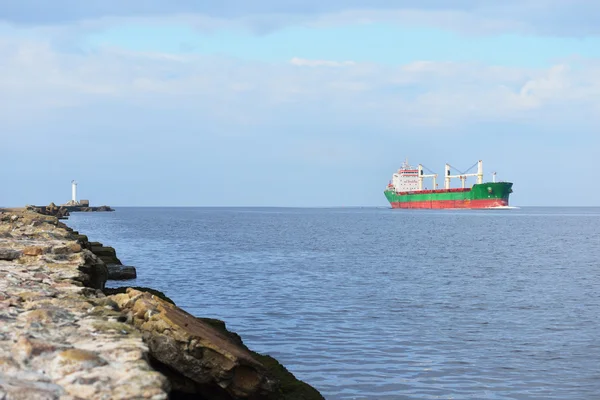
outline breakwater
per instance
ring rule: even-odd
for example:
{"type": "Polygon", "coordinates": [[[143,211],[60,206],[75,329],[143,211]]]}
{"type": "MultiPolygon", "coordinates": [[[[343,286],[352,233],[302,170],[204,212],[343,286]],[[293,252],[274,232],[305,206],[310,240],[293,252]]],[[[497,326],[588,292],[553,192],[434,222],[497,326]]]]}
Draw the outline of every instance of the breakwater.
{"type": "Polygon", "coordinates": [[[46,215],[54,216],[60,219],[67,219],[71,212],[111,212],[115,211],[109,206],[104,205],[102,206],[90,206],[86,201],[85,205],[62,205],[58,206],[51,202],[48,206],[44,206],[26,205],[25,210],[34,212],[39,214],[46,215]]]}
{"type": "Polygon", "coordinates": [[[105,284],[110,275],[106,261],[118,261],[114,249],[89,241],[86,236],[72,230],[55,216],[43,215],[32,210],[0,212],[0,399],[80,399],[84,398],[139,399],[193,398],[202,399],[323,399],[321,395],[309,385],[298,380],[275,359],[254,352],[245,346],[239,335],[228,331],[224,322],[212,319],[196,318],[178,307],[162,294],[151,289],[122,287],[117,289],[106,289],[105,284]]]}

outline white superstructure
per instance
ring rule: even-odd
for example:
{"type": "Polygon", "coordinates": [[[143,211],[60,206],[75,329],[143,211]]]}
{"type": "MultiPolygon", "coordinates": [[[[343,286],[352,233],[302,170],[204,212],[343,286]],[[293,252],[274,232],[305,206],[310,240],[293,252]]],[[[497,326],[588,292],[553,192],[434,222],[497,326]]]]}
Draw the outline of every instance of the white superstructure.
{"type": "Polygon", "coordinates": [[[409,165],[407,160],[405,160],[402,165],[402,166],[397,172],[393,174],[391,184],[394,188],[396,192],[407,192],[419,190],[420,183],[419,174],[419,170],[409,165]]]}
{"type": "MultiPolygon", "coordinates": [[[[437,185],[436,180],[439,175],[434,173],[428,174],[424,174],[424,167],[420,163],[416,169],[408,164],[408,160],[404,160],[401,168],[394,174],[388,188],[393,189],[398,193],[403,192],[410,192],[426,190],[437,190],[437,185]],[[424,187],[424,178],[432,178],[432,186],[430,189],[424,187]]],[[[461,180],[462,189],[465,189],[467,177],[476,177],[478,185],[483,183],[483,168],[482,159],[477,162],[477,173],[462,173],[458,175],[451,175],[451,166],[447,163],[445,164],[444,181],[444,189],[450,189],[450,183],[452,178],[457,178],[461,180]]],[[[492,181],[496,181],[494,172],[492,181]]],[[[474,164],[469,170],[475,166],[474,164]]]]}

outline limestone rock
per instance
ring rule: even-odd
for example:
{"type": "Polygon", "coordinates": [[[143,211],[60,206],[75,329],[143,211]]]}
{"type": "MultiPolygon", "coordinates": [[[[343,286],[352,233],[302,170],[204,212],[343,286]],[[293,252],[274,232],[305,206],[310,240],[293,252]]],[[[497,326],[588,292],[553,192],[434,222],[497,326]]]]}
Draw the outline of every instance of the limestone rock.
{"type": "Polygon", "coordinates": [[[17,259],[21,257],[23,252],[8,248],[0,248],[0,260],[12,261],[17,259]]]}
{"type": "MultiPolygon", "coordinates": [[[[167,296],[164,293],[152,288],[135,286],[122,286],[124,287],[110,288],[106,288],[102,290],[105,295],[110,296],[115,295],[113,294],[127,293],[127,290],[131,288],[143,292],[147,292],[163,300],[172,304],[175,304],[175,302],[167,296]]],[[[118,310],[118,305],[113,301],[113,302],[118,310]]]]}
{"type": "MultiPolygon", "coordinates": [[[[102,259],[116,259],[116,251],[99,243],[90,243],[87,238],[58,221],[57,216],[43,215],[29,207],[26,211],[15,214],[0,214],[0,399],[52,399],[71,400],[92,399],[142,399],[165,400],[170,392],[173,398],[196,398],[206,400],[246,399],[251,400],[321,400],[322,396],[310,386],[298,380],[273,358],[255,353],[248,349],[237,334],[228,331],[222,321],[194,317],[175,306],[163,293],[144,288],[150,293],[125,288],[105,289],[105,283],[109,276],[109,267],[102,259]],[[89,250],[95,247],[102,254],[98,256],[89,250]],[[103,292],[118,294],[106,297],[103,292]]],[[[135,268],[119,265],[109,265],[117,270],[135,275],[135,268]]],[[[56,214],[55,205],[48,208],[56,214]]]]}
{"type": "Polygon", "coordinates": [[[98,289],[103,289],[108,278],[108,270],[105,264],[92,253],[88,250],[84,250],[79,254],[83,254],[85,262],[84,264],[79,266],[79,270],[87,274],[81,282],[86,286],[98,289]]]}
{"type": "Polygon", "coordinates": [[[83,247],[85,247],[85,242],[86,244],[88,241],[88,237],[85,235],[78,234],[74,234],[74,239],[78,241],[77,242],[84,245],[83,247]]]}
{"type": "Polygon", "coordinates": [[[37,213],[38,214],[52,216],[56,217],[59,219],[66,219],[69,214],[68,208],[61,206],[57,206],[53,203],[50,203],[48,206],[42,207],[31,206],[31,205],[26,206],[26,210],[37,213]]]}
{"type": "Polygon", "coordinates": [[[71,253],[71,249],[70,246],[64,245],[60,245],[62,246],[56,246],[52,248],[52,253],[55,254],[67,254],[71,253]]]}
{"type": "Polygon", "coordinates": [[[229,333],[223,326],[215,326],[214,322],[194,317],[171,303],[165,301],[154,295],[129,288],[127,292],[111,296],[123,311],[127,312],[134,326],[140,330],[148,346],[156,368],[168,375],[175,390],[190,394],[197,393],[209,400],[240,399],[250,399],[289,400],[293,399],[318,400],[324,399],[317,391],[308,385],[297,380],[278,363],[275,367],[272,358],[254,353],[245,347],[238,335],[229,333]]]}
{"type": "Polygon", "coordinates": [[[97,242],[89,242],[89,250],[93,253],[106,264],[122,265],[122,262],[117,258],[115,249],[111,247],[103,246],[97,242]]]}
{"type": "Polygon", "coordinates": [[[189,391],[191,387],[200,392],[215,392],[226,398],[252,398],[273,392],[275,383],[265,374],[265,368],[246,350],[232,341],[216,329],[173,305],[150,294],[129,289],[126,294],[113,295],[114,300],[125,311],[131,313],[133,325],[140,329],[153,357],[161,363],[177,371],[191,382],[183,389],[189,391]]]}
{"type": "Polygon", "coordinates": [[[95,254],[98,256],[116,256],[116,252],[114,248],[110,247],[100,246],[93,246],[93,244],[90,250],[95,254]]]}
{"type": "Polygon", "coordinates": [[[106,264],[108,272],[108,280],[123,280],[136,279],[137,275],[135,267],[131,266],[127,266],[116,264],[106,264]]]}
{"type": "Polygon", "coordinates": [[[29,210],[15,218],[1,219],[0,233],[10,231],[12,236],[0,238],[3,259],[0,263],[0,399],[54,400],[113,399],[117,400],[136,399],[166,400],[171,386],[165,376],[152,369],[148,361],[148,348],[139,332],[132,325],[124,323],[127,318],[99,289],[103,288],[107,273],[105,264],[88,250],[82,250],[64,226],[58,223],[57,217],[43,216],[29,210]]]}
{"type": "Polygon", "coordinates": [[[24,254],[22,255],[33,256],[38,256],[44,254],[45,250],[43,247],[35,246],[31,246],[23,249],[22,253],[24,254]]]}
{"type": "Polygon", "coordinates": [[[73,373],[79,370],[91,369],[100,366],[108,365],[108,362],[100,357],[97,353],[87,350],[73,348],[71,349],[65,350],[56,355],[52,362],[51,366],[50,375],[55,378],[59,378],[73,373]]]}
{"type": "Polygon", "coordinates": [[[69,248],[72,253],[76,253],[81,252],[82,248],[82,247],[80,244],[76,243],[70,243],[67,247],[69,248]]]}
{"type": "Polygon", "coordinates": [[[117,257],[107,256],[99,256],[99,259],[106,264],[121,265],[122,265],[122,262],[117,257]]]}

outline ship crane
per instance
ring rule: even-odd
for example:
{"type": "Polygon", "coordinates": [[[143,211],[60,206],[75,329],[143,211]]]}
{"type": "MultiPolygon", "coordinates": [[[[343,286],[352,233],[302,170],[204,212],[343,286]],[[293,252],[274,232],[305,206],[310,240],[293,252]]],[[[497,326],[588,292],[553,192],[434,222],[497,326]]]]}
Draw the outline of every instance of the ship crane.
{"type": "Polygon", "coordinates": [[[418,190],[423,190],[423,182],[424,178],[432,178],[433,186],[433,190],[435,190],[437,186],[436,183],[436,179],[438,175],[437,173],[425,174],[423,172],[423,167],[420,163],[418,166],[418,190]]]}
{"type": "MultiPolygon", "coordinates": [[[[450,182],[451,178],[459,178],[462,182],[462,186],[463,190],[465,187],[466,177],[473,176],[477,177],[477,183],[482,185],[483,181],[483,171],[482,160],[480,160],[476,163],[478,168],[476,173],[462,173],[458,175],[451,175],[450,170],[451,166],[447,163],[445,165],[445,189],[450,189],[450,182]]],[[[469,168],[470,169],[473,167],[469,168]]]]}

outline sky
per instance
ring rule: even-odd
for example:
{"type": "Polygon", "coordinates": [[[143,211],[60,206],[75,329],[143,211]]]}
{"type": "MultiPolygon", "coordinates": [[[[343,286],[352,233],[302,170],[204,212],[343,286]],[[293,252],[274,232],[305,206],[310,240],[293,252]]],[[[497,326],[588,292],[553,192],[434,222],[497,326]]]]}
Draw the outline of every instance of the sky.
{"type": "Polygon", "coordinates": [[[482,159],[487,181],[495,170],[498,179],[513,182],[512,206],[599,206],[600,188],[595,169],[600,146],[600,2],[589,0],[301,0],[223,0],[216,2],[189,0],[158,1],[2,0],[0,10],[0,206],[63,203],[71,199],[71,179],[78,181],[78,195],[95,205],[128,206],[388,206],[382,190],[405,159],[442,175],[445,162],[463,171],[482,159]]]}

